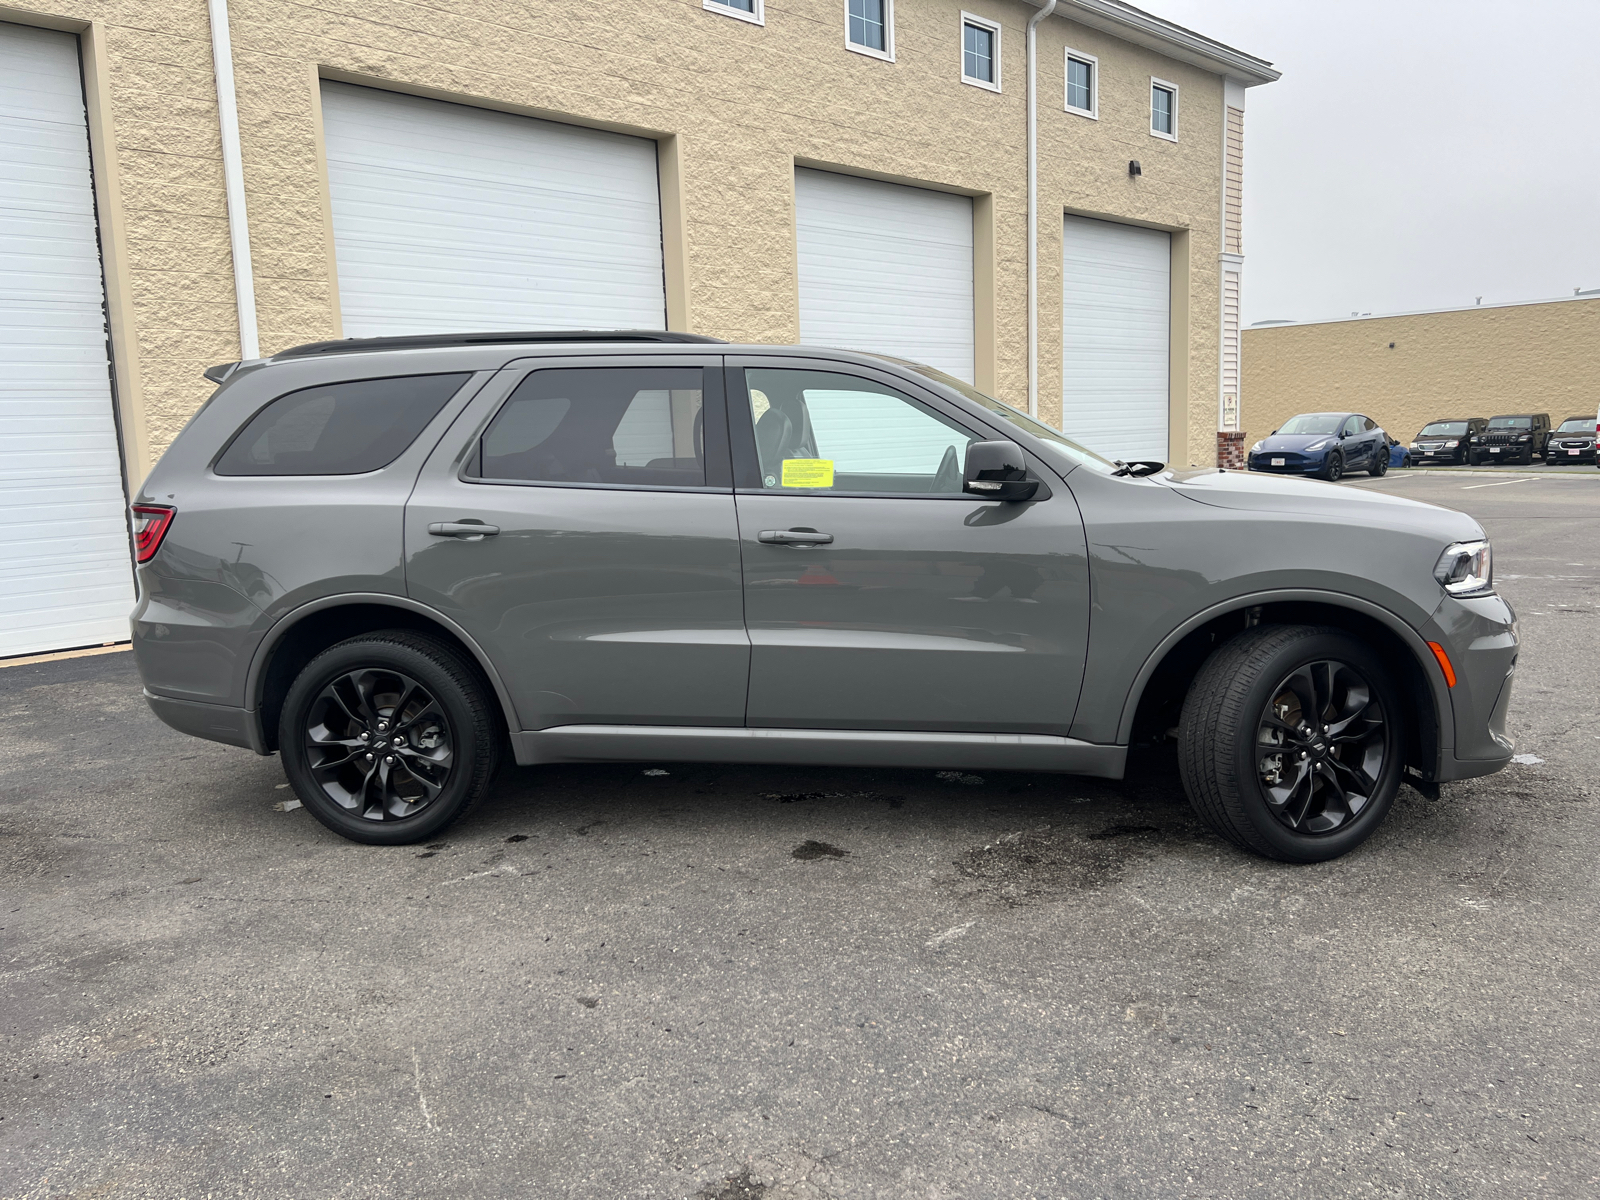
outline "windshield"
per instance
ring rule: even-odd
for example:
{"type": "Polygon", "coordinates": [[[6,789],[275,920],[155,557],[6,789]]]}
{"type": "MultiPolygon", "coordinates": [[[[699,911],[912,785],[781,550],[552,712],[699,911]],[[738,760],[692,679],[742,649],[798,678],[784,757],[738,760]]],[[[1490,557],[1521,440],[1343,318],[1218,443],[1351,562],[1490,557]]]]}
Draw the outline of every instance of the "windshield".
{"type": "Polygon", "coordinates": [[[1489,429],[1513,429],[1524,430],[1532,428],[1532,417],[1511,417],[1493,417],[1488,424],[1489,429]]]}
{"type": "Polygon", "coordinates": [[[1002,417],[1022,430],[1043,442],[1062,459],[1065,470],[1081,465],[1104,474],[1111,474],[1117,469],[1114,464],[1068,438],[1064,434],[977,390],[962,380],[926,365],[885,355],[874,355],[910,369],[955,390],[969,400],[1002,417]]]}
{"type": "Polygon", "coordinates": [[[1469,429],[1466,421],[1440,421],[1428,424],[1421,431],[1419,436],[1443,436],[1448,437],[1465,435],[1469,429]]]}
{"type": "Polygon", "coordinates": [[[1277,432],[1281,435],[1331,435],[1337,432],[1346,414],[1315,413],[1298,415],[1286,422],[1277,432]]]}
{"type": "Polygon", "coordinates": [[[1559,428],[1558,432],[1568,433],[1587,432],[1591,430],[1592,424],[1587,417],[1577,417],[1565,420],[1559,428]]]}

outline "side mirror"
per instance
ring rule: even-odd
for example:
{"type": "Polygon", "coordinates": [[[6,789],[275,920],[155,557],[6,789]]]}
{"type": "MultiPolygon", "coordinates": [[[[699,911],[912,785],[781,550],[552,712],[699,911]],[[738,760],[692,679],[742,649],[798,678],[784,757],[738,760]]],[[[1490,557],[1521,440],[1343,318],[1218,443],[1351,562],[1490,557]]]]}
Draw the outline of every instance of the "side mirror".
{"type": "Polygon", "coordinates": [[[972,443],[967,449],[963,491],[987,499],[1016,502],[1031,499],[1038,489],[1038,481],[1027,478],[1026,460],[1020,447],[1013,442],[996,440],[972,443]]]}

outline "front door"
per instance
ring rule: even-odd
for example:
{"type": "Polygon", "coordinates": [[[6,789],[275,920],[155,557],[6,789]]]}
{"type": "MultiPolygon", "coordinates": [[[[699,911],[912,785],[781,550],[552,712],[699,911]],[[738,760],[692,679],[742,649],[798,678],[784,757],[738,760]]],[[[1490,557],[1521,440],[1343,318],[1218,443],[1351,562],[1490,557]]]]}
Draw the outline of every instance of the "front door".
{"type": "Polygon", "coordinates": [[[1064,734],[1072,721],[1082,679],[1088,625],[1088,581],[1083,523],[1070,492],[1059,483],[1021,504],[986,501],[962,493],[965,452],[972,441],[1002,436],[894,377],[854,365],[819,371],[813,359],[741,361],[728,375],[751,665],[746,724],[754,727],[1041,733],[1064,734]]]}
{"type": "Polygon", "coordinates": [[[743,723],[749,652],[743,625],[739,548],[722,402],[721,360],[616,358],[602,363],[512,363],[457,422],[426,464],[405,512],[408,594],[457,621],[496,663],[526,731],[577,723],[737,726],[743,723]]]}

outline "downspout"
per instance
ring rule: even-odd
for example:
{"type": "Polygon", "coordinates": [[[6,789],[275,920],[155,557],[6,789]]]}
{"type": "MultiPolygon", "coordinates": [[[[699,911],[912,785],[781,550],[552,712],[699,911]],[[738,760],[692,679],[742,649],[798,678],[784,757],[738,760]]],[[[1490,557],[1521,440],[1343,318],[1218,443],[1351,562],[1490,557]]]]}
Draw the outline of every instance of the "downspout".
{"type": "Polygon", "coordinates": [[[232,260],[237,305],[241,358],[248,361],[260,357],[241,151],[227,0],[208,0],[232,260]]]}
{"type": "Polygon", "coordinates": [[[1037,241],[1038,208],[1037,185],[1037,113],[1036,92],[1037,26],[1055,11],[1058,0],[1049,0],[1029,21],[1026,30],[1027,205],[1027,321],[1028,416],[1038,418],[1038,284],[1037,241]]]}

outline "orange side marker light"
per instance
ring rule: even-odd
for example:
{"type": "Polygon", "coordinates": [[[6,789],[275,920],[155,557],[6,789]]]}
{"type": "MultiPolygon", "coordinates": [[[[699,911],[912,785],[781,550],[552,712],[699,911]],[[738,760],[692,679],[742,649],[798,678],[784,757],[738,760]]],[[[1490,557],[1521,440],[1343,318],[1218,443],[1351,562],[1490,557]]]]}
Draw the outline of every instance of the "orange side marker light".
{"type": "Polygon", "coordinates": [[[1448,687],[1453,689],[1456,685],[1456,674],[1445,650],[1439,643],[1429,641],[1428,645],[1438,662],[1444,674],[1448,687]]]}

